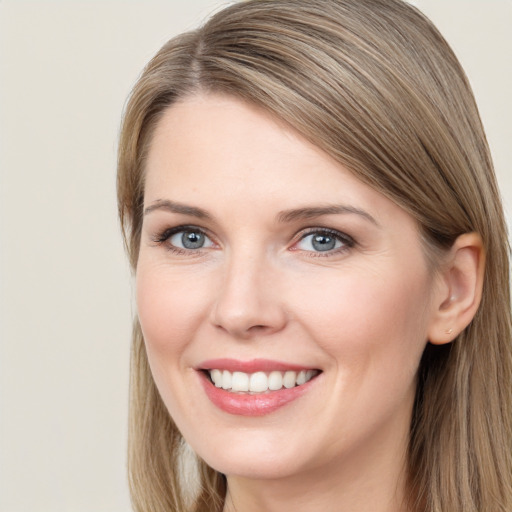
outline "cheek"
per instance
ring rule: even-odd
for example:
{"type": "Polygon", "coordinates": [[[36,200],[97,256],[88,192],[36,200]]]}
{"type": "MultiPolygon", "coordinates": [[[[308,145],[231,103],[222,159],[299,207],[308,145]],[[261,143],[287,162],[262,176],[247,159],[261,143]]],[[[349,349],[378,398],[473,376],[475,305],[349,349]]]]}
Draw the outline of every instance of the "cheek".
{"type": "MultiPolygon", "coordinates": [[[[322,288],[306,295],[301,313],[303,324],[319,346],[330,358],[330,371],[326,372],[332,392],[324,407],[332,419],[331,430],[336,433],[349,424],[364,440],[365,433],[380,426],[384,418],[402,418],[404,422],[408,422],[414,396],[418,365],[426,343],[427,309],[425,305],[427,286],[425,281],[413,280],[398,272],[384,276],[365,274],[340,276],[336,283],[325,283],[322,288]]],[[[341,441],[335,436],[333,446],[341,441]]]]}
{"type": "Polygon", "coordinates": [[[145,265],[143,261],[137,268],[136,285],[136,298],[138,315],[150,359],[153,353],[159,356],[168,354],[175,355],[183,349],[193,337],[202,320],[207,315],[207,295],[204,286],[194,286],[194,278],[186,279],[162,266],[145,265]]]}
{"type": "Polygon", "coordinates": [[[312,279],[310,283],[303,288],[301,294],[297,289],[295,295],[302,298],[298,302],[298,318],[302,318],[303,324],[308,330],[310,334],[324,350],[336,359],[338,365],[350,361],[353,369],[364,367],[369,361],[383,365],[389,365],[390,371],[397,372],[397,359],[415,368],[426,341],[428,318],[428,302],[429,280],[425,274],[401,268],[397,269],[383,269],[379,272],[358,271],[354,268],[332,279],[312,279]]]}

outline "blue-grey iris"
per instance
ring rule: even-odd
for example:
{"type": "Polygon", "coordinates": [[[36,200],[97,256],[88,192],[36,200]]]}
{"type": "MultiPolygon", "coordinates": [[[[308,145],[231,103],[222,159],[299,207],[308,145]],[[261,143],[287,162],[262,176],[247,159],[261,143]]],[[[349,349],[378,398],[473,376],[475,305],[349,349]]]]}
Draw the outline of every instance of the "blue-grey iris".
{"type": "Polygon", "coordinates": [[[311,242],[314,249],[318,251],[328,251],[334,249],[336,244],[336,239],[330,235],[324,234],[318,234],[314,235],[311,242]]]}
{"type": "Polygon", "coordinates": [[[203,233],[192,231],[185,231],[182,236],[181,240],[184,248],[189,249],[197,249],[203,247],[205,241],[205,237],[203,233]]]}

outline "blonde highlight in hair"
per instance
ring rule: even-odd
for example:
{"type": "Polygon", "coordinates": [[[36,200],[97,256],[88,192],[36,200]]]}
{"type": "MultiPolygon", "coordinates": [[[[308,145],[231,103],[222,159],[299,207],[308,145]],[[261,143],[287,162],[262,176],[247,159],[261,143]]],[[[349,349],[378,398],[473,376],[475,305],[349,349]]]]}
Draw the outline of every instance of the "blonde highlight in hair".
{"type": "MultiPolygon", "coordinates": [[[[419,512],[504,512],[512,509],[512,364],[508,248],[506,229],[489,150],[469,83],[454,54],[437,30],[418,10],[399,0],[249,0],[235,4],[215,15],[202,28],[170,40],[150,62],[134,88],[125,113],[119,147],[118,176],[119,213],[132,268],[136,269],[142,223],[145,163],[154,129],[166,109],[177,101],[199,92],[215,92],[234,96],[262,108],[289,125],[367,183],[405,209],[418,221],[431,263],[463,233],[478,232],[483,240],[487,261],[482,303],[470,326],[449,346],[428,345],[421,361],[409,443],[408,476],[409,509],[419,512]]],[[[222,511],[226,486],[225,478],[200,461],[192,491],[183,488],[183,441],[165,408],[151,376],[139,322],[135,323],[132,350],[129,459],[130,484],[135,511],[222,511]]]]}

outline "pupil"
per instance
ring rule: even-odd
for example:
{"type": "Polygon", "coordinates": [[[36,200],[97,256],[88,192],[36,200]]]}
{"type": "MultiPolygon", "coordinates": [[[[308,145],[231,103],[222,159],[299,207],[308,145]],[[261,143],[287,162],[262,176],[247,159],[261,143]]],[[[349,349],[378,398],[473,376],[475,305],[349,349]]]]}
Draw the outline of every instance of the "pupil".
{"type": "Polygon", "coordinates": [[[328,251],[334,249],[336,241],[334,238],[328,235],[317,235],[313,237],[312,244],[316,251],[328,251]]]}
{"type": "Polygon", "coordinates": [[[182,243],[185,248],[190,249],[197,249],[203,246],[204,242],[204,235],[200,233],[194,232],[185,232],[182,236],[182,243]]]}

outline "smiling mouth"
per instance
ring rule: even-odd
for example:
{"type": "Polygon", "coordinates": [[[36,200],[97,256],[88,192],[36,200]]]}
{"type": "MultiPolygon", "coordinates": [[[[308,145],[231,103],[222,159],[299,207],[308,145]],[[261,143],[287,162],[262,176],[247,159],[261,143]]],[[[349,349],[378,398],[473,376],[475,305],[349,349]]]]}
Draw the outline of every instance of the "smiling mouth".
{"type": "Polygon", "coordinates": [[[272,371],[268,372],[258,371],[254,373],[247,373],[239,371],[232,372],[227,370],[215,369],[204,370],[211,382],[216,387],[232,393],[255,394],[262,394],[283,389],[290,389],[302,386],[317,376],[320,372],[319,370],[283,371],[272,371]]]}

